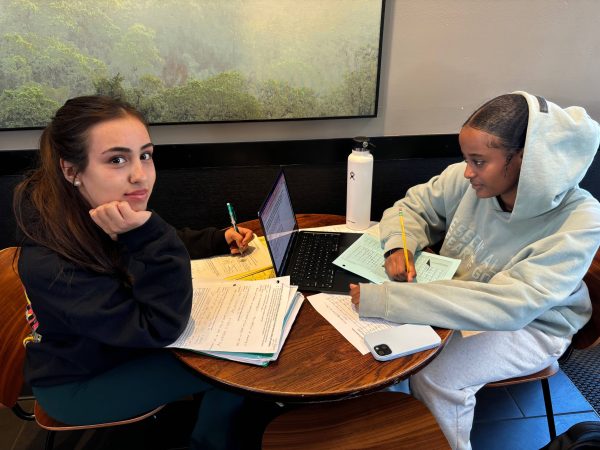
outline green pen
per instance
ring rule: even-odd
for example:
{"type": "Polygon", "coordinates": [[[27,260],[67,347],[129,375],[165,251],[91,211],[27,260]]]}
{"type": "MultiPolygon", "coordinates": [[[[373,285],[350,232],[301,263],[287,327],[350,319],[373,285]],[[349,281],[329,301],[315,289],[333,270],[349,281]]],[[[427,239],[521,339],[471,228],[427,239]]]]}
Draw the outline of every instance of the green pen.
{"type": "MultiPolygon", "coordinates": [[[[239,234],[239,230],[237,225],[236,216],[235,212],[232,205],[228,202],[226,203],[231,222],[232,225],[235,231],[239,234]]],[[[242,251],[241,247],[238,246],[241,255],[243,256],[243,251],[242,251]]]]}

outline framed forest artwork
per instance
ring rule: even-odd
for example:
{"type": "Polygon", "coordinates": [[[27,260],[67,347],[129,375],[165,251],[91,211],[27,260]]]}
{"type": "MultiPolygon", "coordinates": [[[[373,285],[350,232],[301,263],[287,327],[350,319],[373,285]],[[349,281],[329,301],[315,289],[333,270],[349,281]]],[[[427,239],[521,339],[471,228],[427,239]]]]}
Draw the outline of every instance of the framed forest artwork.
{"type": "Polygon", "coordinates": [[[151,124],[163,124],[314,119],[377,116],[380,58],[385,0],[68,0],[0,0],[0,129],[43,128],[58,108],[69,98],[82,95],[99,94],[120,97],[138,108],[151,124]]]}

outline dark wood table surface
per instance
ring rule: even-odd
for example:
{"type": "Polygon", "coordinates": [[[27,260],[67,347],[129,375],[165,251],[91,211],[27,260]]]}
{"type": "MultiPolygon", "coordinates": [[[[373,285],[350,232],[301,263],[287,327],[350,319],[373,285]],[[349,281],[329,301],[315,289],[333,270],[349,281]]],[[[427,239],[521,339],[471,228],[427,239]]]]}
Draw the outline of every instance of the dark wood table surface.
{"type": "MultiPolygon", "coordinates": [[[[451,330],[435,329],[442,340],[441,347],[385,362],[376,361],[370,354],[362,355],[328,322],[305,300],[277,360],[264,367],[223,360],[183,350],[174,350],[175,354],[184,362],[218,386],[245,394],[277,401],[294,402],[324,401],[351,397],[379,390],[406,378],[427,364],[441,349],[451,335],[451,330]]],[[[317,214],[298,214],[297,219],[301,228],[340,224],[345,222],[344,216],[317,214]]],[[[238,224],[251,229],[258,235],[263,235],[258,220],[238,224]]]]}

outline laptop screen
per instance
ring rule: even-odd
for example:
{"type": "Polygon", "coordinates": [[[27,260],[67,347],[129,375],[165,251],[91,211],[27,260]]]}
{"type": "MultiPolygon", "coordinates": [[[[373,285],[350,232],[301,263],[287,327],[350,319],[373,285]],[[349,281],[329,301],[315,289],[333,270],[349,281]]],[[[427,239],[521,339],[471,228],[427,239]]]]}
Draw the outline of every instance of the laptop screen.
{"type": "Polygon", "coordinates": [[[287,185],[283,171],[281,171],[270,193],[263,204],[258,214],[273,261],[274,267],[277,275],[280,274],[285,260],[285,256],[290,246],[294,231],[298,229],[288,190],[287,185]]]}

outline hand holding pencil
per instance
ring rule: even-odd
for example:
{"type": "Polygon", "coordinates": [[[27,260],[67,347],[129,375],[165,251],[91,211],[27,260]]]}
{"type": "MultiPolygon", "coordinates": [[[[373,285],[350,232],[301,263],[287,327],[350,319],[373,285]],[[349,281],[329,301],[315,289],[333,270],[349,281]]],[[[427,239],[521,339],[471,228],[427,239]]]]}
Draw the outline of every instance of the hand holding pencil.
{"type": "Polygon", "coordinates": [[[398,281],[405,281],[412,282],[416,276],[414,261],[414,255],[407,248],[406,236],[402,208],[399,208],[399,219],[402,237],[402,251],[399,250],[394,252],[385,259],[385,270],[391,280],[398,281]]]}
{"type": "Polygon", "coordinates": [[[397,281],[403,281],[412,282],[417,275],[414,267],[414,258],[411,251],[407,251],[409,271],[408,271],[404,253],[402,249],[397,249],[399,250],[393,253],[385,259],[385,265],[384,263],[385,270],[390,280],[397,281]]]}

